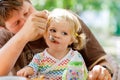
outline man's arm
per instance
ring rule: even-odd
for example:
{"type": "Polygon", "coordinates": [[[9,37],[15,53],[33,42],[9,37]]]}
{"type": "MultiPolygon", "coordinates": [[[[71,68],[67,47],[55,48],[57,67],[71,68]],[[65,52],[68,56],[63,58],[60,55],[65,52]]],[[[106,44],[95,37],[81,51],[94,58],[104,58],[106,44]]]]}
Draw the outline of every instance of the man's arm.
{"type": "Polygon", "coordinates": [[[13,67],[15,63],[22,51],[25,45],[30,41],[36,40],[37,39],[41,37],[42,37],[43,34],[46,28],[47,16],[45,11],[40,11],[42,12],[36,12],[31,15],[30,16],[20,31],[13,36],[0,50],[0,76],[5,75],[7,75],[9,72],[13,67]],[[44,22],[40,20],[43,20],[44,18],[44,22]]]}
{"type": "Polygon", "coordinates": [[[88,68],[94,63],[98,60],[99,63],[100,59],[102,60],[104,58],[100,58],[106,55],[105,51],[103,49],[95,37],[90,30],[83,21],[79,18],[78,18],[80,22],[82,27],[82,31],[84,32],[86,36],[86,42],[87,40],[86,45],[81,51],[80,49],[80,52],[83,56],[85,61],[88,68]]]}
{"type": "Polygon", "coordinates": [[[85,48],[80,51],[80,52],[84,58],[84,59],[89,70],[93,70],[91,69],[96,65],[100,65],[104,67],[105,68],[106,66],[106,69],[110,72],[108,73],[113,74],[113,70],[111,65],[109,64],[105,58],[106,54],[105,52],[97,40],[89,29],[79,17],[79,20],[81,23],[82,28],[84,33],[85,33],[87,38],[87,42],[85,48]]]}
{"type": "Polygon", "coordinates": [[[14,65],[20,54],[24,47],[27,42],[27,40],[23,38],[24,34],[18,34],[20,33],[17,34],[8,41],[0,50],[0,76],[5,75],[7,75],[14,65]]]}
{"type": "Polygon", "coordinates": [[[81,24],[82,28],[82,30],[86,35],[87,42],[85,48],[84,48],[81,50],[80,51],[83,56],[85,61],[86,61],[86,64],[89,69],[92,69],[92,67],[98,64],[104,66],[102,65],[108,66],[108,69],[109,67],[112,71],[112,68],[111,68],[109,63],[106,61],[105,57],[106,53],[97,40],[90,30],[84,22],[76,15],[78,18],[81,24]]]}

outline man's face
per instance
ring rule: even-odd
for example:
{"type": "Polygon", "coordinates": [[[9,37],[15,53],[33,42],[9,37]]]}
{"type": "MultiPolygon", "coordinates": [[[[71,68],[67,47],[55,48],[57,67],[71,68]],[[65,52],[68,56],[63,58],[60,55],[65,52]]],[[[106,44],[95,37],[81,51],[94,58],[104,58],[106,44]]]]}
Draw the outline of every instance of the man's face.
{"type": "Polygon", "coordinates": [[[29,2],[25,1],[24,2],[22,9],[19,10],[21,11],[13,11],[11,14],[14,16],[10,17],[10,20],[9,18],[6,22],[5,20],[6,27],[8,30],[15,34],[16,33],[20,30],[29,16],[29,15],[35,11],[34,7],[29,3],[29,2]]]}

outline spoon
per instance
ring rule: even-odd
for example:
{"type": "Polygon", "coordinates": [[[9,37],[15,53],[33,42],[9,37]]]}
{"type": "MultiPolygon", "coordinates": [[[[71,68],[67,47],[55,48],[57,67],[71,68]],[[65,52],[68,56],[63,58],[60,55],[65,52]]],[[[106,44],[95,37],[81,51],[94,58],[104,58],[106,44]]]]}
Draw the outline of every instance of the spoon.
{"type": "Polygon", "coordinates": [[[53,36],[51,35],[50,34],[49,39],[50,41],[54,42],[55,40],[53,36]]]}

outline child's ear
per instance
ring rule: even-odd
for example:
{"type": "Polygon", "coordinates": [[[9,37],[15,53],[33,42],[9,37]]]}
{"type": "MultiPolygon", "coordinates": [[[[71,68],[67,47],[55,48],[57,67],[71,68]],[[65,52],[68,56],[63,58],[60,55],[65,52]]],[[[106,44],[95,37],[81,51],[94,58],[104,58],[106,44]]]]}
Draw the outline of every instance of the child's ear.
{"type": "Polygon", "coordinates": [[[74,41],[75,39],[72,38],[69,44],[70,46],[74,41]]]}

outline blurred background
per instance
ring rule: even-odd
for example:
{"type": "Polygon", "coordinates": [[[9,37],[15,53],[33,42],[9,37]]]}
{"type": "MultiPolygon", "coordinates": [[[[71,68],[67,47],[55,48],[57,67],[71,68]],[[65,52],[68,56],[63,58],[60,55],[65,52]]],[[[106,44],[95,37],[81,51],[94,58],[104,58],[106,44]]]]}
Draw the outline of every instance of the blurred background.
{"type": "Polygon", "coordinates": [[[52,10],[55,8],[63,8],[71,10],[80,16],[80,17],[93,33],[101,45],[107,53],[113,55],[118,63],[120,64],[120,15],[119,17],[120,11],[120,0],[31,0],[33,5],[34,5],[37,10],[42,10],[46,9],[51,11],[52,10]]]}

